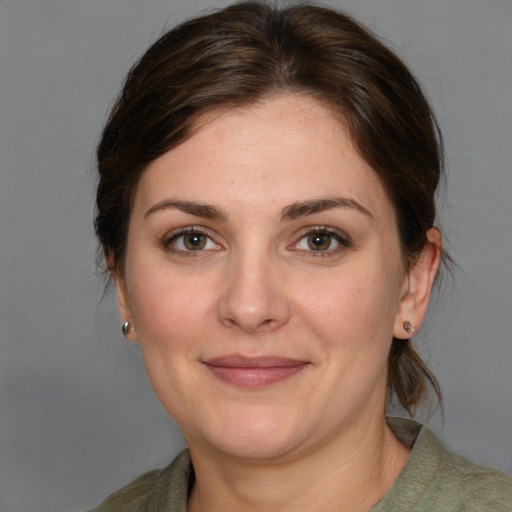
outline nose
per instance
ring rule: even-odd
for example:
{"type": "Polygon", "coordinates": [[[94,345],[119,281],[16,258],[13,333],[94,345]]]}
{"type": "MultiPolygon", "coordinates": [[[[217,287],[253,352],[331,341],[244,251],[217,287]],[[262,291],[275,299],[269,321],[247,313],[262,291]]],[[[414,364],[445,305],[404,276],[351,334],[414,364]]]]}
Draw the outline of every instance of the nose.
{"type": "Polygon", "coordinates": [[[290,317],[290,309],[285,284],[285,280],[277,262],[271,262],[268,256],[252,254],[252,255],[241,256],[231,263],[224,277],[218,308],[219,319],[225,326],[241,330],[247,333],[267,332],[272,331],[286,324],[290,317]]]}

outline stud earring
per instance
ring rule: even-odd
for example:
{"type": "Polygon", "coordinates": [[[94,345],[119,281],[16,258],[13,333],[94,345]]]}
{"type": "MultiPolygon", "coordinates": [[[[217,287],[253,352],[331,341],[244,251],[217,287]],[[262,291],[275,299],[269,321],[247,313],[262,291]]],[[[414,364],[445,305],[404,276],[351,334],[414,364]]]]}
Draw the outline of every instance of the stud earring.
{"type": "Polygon", "coordinates": [[[123,323],[121,328],[122,332],[125,337],[129,337],[128,336],[130,332],[133,328],[130,322],[128,321],[127,321],[123,323]]]}
{"type": "Polygon", "coordinates": [[[406,333],[409,334],[413,334],[416,330],[415,325],[409,321],[404,321],[403,323],[403,327],[406,333]]]}

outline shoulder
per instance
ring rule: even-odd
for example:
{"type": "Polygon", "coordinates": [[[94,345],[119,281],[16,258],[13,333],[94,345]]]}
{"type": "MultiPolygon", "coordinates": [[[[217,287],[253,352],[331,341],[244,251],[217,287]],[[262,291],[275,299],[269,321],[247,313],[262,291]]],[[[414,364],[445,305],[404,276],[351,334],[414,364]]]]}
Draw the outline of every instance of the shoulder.
{"type": "Polygon", "coordinates": [[[461,504],[461,510],[478,512],[492,510],[505,512],[512,511],[512,477],[492,468],[479,465],[466,458],[448,451],[444,451],[438,478],[438,487],[440,491],[440,497],[444,494],[461,504]]]}
{"type": "Polygon", "coordinates": [[[125,486],[113,493],[107,498],[97,507],[89,512],[118,512],[125,511],[127,507],[132,506],[135,502],[139,502],[151,493],[163,470],[154,470],[140,476],[125,486]]]}
{"type": "Polygon", "coordinates": [[[412,450],[408,461],[397,479],[382,501],[374,510],[380,512],[389,511],[440,512],[444,511],[477,512],[491,511],[512,512],[512,478],[497,470],[479,465],[464,457],[445,450],[435,435],[427,428],[409,420],[393,420],[389,424],[395,434],[405,444],[412,445],[412,450]]]}
{"type": "Polygon", "coordinates": [[[140,476],[105,499],[100,505],[88,512],[145,512],[151,510],[158,510],[164,512],[181,512],[182,508],[186,503],[191,472],[190,456],[188,450],[183,450],[172,462],[168,467],[162,470],[153,470],[140,476]]]}

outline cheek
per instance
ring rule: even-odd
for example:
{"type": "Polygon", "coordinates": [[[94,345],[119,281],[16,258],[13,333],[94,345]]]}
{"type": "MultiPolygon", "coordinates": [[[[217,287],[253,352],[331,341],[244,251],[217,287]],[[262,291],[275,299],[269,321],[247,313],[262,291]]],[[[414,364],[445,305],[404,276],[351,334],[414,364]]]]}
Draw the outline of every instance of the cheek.
{"type": "Polygon", "coordinates": [[[356,268],[347,269],[339,274],[328,275],[319,280],[317,275],[313,282],[306,281],[297,286],[297,306],[301,311],[300,315],[310,330],[314,331],[323,342],[334,346],[337,350],[352,351],[363,354],[363,347],[388,347],[392,337],[394,321],[398,306],[399,285],[397,279],[389,279],[389,274],[369,271],[368,265],[359,273],[356,268]]]}
{"type": "Polygon", "coordinates": [[[198,385],[196,373],[189,369],[194,368],[204,349],[204,343],[211,336],[212,324],[212,294],[208,291],[216,288],[204,284],[204,279],[188,276],[171,275],[158,271],[141,274],[132,280],[131,293],[131,301],[134,321],[147,374],[155,393],[166,410],[176,421],[180,420],[180,411],[184,403],[196,403],[197,399],[191,395],[198,385]]]}
{"type": "Polygon", "coordinates": [[[211,285],[201,276],[179,275],[153,268],[153,272],[143,272],[133,276],[129,290],[130,302],[137,334],[142,345],[161,345],[163,349],[168,344],[175,346],[191,343],[206,326],[208,318],[212,315],[213,296],[215,287],[211,285]]]}

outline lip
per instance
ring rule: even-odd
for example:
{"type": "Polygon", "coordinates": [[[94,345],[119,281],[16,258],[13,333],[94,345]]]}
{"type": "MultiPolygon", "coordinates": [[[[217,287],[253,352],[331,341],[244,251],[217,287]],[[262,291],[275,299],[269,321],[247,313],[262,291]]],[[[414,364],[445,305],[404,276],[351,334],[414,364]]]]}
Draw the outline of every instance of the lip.
{"type": "Polygon", "coordinates": [[[228,355],[202,361],[203,363],[214,376],[225,383],[244,388],[255,389],[271,386],[287,380],[309,366],[309,362],[285,357],[272,356],[249,357],[238,355],[228,355]]]}

